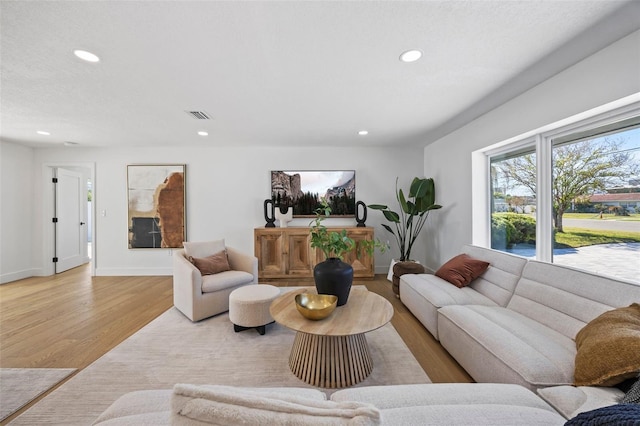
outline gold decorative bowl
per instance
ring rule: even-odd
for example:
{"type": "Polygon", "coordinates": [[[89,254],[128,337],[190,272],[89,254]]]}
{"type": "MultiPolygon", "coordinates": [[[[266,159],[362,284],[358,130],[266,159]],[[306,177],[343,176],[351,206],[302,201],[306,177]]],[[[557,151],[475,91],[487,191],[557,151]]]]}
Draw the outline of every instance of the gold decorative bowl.
{"type": "Polygon", "coordinates": [[[326,318],[333,312],[337,305],[338,296],[331,295],[303,293],[295,295],[295,302],[297,310],[306,318],[312,320],[320,320],[326,318]]]}

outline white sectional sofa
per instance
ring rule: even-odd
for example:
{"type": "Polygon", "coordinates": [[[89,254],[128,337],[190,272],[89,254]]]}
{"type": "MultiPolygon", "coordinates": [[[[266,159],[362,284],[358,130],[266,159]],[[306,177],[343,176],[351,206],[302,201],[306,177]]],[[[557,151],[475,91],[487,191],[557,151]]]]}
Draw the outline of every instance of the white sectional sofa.
{"type": "Polygon", "coordinates": [[[322,390],[303,388],[236,388],[211,395],[193,393],[189,399],[175,389],[135,391],[124,395],[113,403],[93,424],[100,426],[149,425],[190,425],[223,424],[272,425],[280,424],[303,425],[337,425],[341,424],[368,425],[546,425],[563,425],[567,420],[531,391],[517,385],[493,384],[421,384],[413,385],[374,386],[344,389],[335,392],[328,398],[322,390]]]}
{"type": "Polygon", "coordinates": [[[590,321],[606,311],[640,301],[640,286],[627,282],[592,274],[560,265],[530,260],[509,254],[475,246],[465,246],[462,251],[470,256],[490,263],[488,269],[467,287],[459,288],[434,275],[428,274],[403,275],[399,280],[400,299],[408,308],[441,343],[444,347],[477,382],[519,384],[534,391],[540,388],[573,384],[576,352],[575,335],[590,321]]]}

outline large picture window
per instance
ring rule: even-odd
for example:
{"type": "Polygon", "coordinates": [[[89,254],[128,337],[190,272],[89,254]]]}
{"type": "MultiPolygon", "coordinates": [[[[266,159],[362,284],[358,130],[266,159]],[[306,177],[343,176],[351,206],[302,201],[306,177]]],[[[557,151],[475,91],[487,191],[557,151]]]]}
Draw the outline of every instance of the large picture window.
{"type": "Polygon", "coordinates": [[[489,210],[488,216],[479,211],[477,217],[474,202],[474,227],[483,226],[488,232],[474,232],[474,243],[531,258],[567,265],[596,273],[615,276],[640,283],[640,107],[637,103],[622,110],[599,115],[565,126],[526,135],[522,138],[482,152],[485,158],[484,174],[488,180],[486,202],[477,208],[489,210]]]}

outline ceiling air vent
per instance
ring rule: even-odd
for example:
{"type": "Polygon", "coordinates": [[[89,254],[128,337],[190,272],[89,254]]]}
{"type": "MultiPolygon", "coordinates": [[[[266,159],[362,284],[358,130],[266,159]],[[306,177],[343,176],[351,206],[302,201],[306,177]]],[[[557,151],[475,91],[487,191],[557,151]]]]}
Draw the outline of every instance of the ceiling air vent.
{"type": "Polygon", "coordinates": [[[209,115],[204,111],[185,111],[193,118],[199,120],[209,120],[211,119],[209,115]]]}

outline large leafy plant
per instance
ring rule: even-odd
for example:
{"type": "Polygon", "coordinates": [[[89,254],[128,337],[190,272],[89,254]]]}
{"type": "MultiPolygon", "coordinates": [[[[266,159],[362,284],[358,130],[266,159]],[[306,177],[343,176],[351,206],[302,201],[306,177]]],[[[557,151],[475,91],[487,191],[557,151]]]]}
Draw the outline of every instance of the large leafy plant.
{"type": "Polygon", "coordinates": [[[443,206],[435,204],[435,185],[432,178],[421,178],[415,177],[412,182],[407,197],[402,189],[398,189],[398,179],[396,179],[396,196],[400,209],[399,213],[390,209],[388,206],[380,204],[372,204],[368,205],[369,208],[382,211],[385,218],[392,224],[393,228],[386,224],[381,224],[387,231],[394,235],[395,239],[400,251],[400,261],[411,260],[411,250],[427,219],[430,211],[439,209],[443,206]]]}

